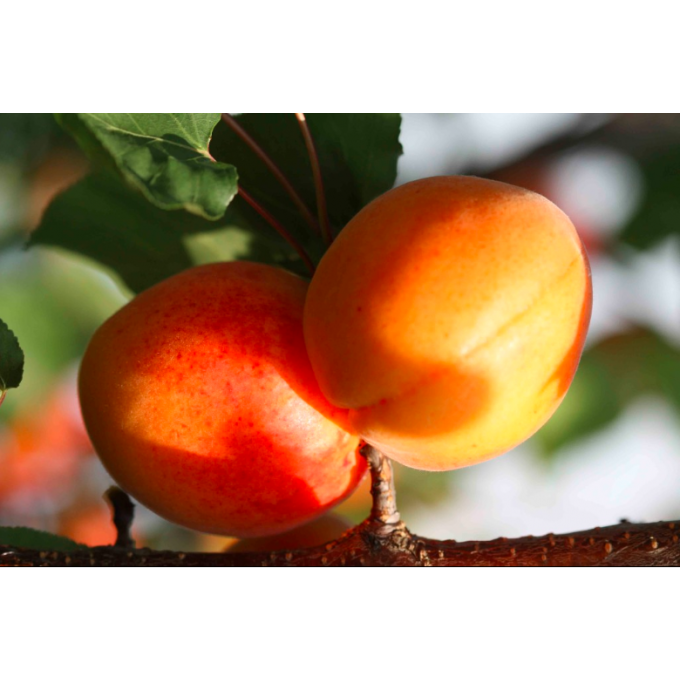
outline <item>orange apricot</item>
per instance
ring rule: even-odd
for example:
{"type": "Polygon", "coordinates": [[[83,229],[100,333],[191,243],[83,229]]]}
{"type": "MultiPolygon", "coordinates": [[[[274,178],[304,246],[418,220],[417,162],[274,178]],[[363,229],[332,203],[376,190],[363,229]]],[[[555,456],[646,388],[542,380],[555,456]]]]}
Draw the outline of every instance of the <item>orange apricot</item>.
{"type": "Polygon", "coordinates": [[[244,262],[209,264],[180,273],[141,293],[100,327],[91,340],[81,366],[79,385],[81,406],[87,430],[105,467],[122,488],[161,516],[195,530],[218,534],[247,537],[280,533],[318,517],[353,491],[365,473],[365,462],[358,452],[358,440],[342,428],[347,413],[330,405],[319,390],[306,354],[302,330],[303,307],[308,283],[293,275],[270,266],[244,262]]]}
{"type": "Polygon", "coordinates": [[[446,470],[477,463],[507,451],[534,433],[554,412],[568,389],[580,358],[591,312],[591,285],[588,261],[572,223],[555,205],[538,194],[503,183],[471,177],[450,176],[414,181],[385,193],[360,211],[339,235],[322,260],[310,286],[304,313],[304,332],[311,363],[323,394],[337,407],[349,410],[350,427],[368,442],[404,465],[427,470],[446,470]]]}

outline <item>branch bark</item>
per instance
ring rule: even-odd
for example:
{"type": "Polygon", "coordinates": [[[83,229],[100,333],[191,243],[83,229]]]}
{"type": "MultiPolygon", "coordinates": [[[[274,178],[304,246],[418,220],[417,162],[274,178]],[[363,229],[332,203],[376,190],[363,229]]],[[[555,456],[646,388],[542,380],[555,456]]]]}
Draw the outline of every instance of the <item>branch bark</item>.
{"type": "Polygon", "coordinates": [[[71,552],[44,551],[0,546],[0,566],[315,566],[680,566],[679,521],[644,524],[622,523],[618,525],[563,535],[530,536],[514,539],[500,538],[492,541],[476,542],[437,541],[413,535],[402,525],[386,536],[377,532],[373,521],[368,519],[336,541],[314,548],[290,551],[231,554],[223,553],[181,553],[143,549],[129,550],[109,546],[71,552]]]}
{"type": "Polygon", "coordinates": [[[374,448],[366,445],[362,451],[368,460],[372,477],[373,508],[370,517],[337,540],[317,547],[286,551],[242,553],[188,553],[134,549],[130,546],[129,529],[133,511],[121,492],[108,492],[118,533],[117,545],[69,552],[43,551],[0,545],[0,566],[226,566],[625,566],[680,566],[680,521],[635,524],[625,521],[617,525],[562,535],[530,536],[515,539],[501,538],[490,541],[441,541],[419,537],[411,533],[400,519],[397,507],[390,461],[374,448]]]}

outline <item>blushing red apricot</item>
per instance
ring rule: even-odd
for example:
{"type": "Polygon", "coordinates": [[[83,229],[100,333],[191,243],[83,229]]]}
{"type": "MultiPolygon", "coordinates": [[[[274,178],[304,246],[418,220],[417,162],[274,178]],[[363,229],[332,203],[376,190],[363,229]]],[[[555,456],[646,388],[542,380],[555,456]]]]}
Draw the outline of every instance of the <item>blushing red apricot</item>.
{"type": "Polygon", "coordinates": [[[81,406],[87,430],[105,467],[122,488],[163,517],[196,530],[243,537],[276,534],[316,518],[351,493],[365,473],[365,462],[357,452],[358,440],[341,428],[347,414],[331,405],[321,395],[306,354],[302,330],[302,314],[307,285],[301,278],[270,266],[241,262],[206,265],[185,271],[140,294],[101,326],[93,337],[82,362],[79,384],[81,406]]]}
{"type": "Polygon", "coordinates": [[[477,178],[451,176],[419,180],[397,188],[377,198],[353,218],[324,256],[312,281],[305,306],[304,329],[310,359],[322,392],[336,407],[348,409],[352,430],[394,459],[414,468],[443,471],[480,462],[507,451],[534,433],[557,408],[571,382],[581,354],[591,312],[591,283],[587,259],[571,221],[552,203],[538,194],[502,183],[477,178]]]}

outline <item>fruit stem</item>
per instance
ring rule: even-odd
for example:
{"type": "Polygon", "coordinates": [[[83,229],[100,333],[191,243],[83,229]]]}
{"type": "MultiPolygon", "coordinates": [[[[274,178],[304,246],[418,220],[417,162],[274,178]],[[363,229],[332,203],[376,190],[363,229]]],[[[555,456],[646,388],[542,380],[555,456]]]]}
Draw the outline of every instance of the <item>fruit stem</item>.
{"type": "Polygon", "coordinates": [[[302,247],[277,219],[262,206],[248,193],[239,185],[239,195],[262,217],[289,243],[302,259],[310,273],[312,277],[315,272],[315,268],[310,258],[302,247]]]}
{"type": "Polygon", "coordinates": [[[279,182],[289,195],[307,222],[315,233],[321,233],[320,227],[312,213],[286,177],[280,169],[271,158],[246,131],[237,121],[234,117],[226,113],[221,114],[222,119],[251,149],[267,167],[279,182]]]}
{"type": "Polygon", "coordinates": [[[304,113],[296,113],[295,115],[300,127],[306,146],[312,168],[317,202],[318,217],[318,221],[321,227],[325,241],[329,245],[333,242],[333,237],[331,232],[320,164],[311,133],[308,126],[304,113]]]}
{"type": "Polygon", "coordinates": [[[391,461],[381,452],[371,445],[365,444],[361,451],[368,463],[371,476],[371,493],[373,501],[370,517],[371,521],[381,526],[380,533],[390,533],[401,524],[400,514],[397,508],[396,497],[391,461]]]}
{"type": "Polygon", "coordinates": [[[106,500],[110,503],[113,514],[113,522],[117,531],[117,535],[115,547],[124,548],[135,548],[135,543],[131,536],[131,528],[134,517],[134,505],[127,493],[123,492],[119,487],[113,486],[106,491],[105,496],[106,500]]]}

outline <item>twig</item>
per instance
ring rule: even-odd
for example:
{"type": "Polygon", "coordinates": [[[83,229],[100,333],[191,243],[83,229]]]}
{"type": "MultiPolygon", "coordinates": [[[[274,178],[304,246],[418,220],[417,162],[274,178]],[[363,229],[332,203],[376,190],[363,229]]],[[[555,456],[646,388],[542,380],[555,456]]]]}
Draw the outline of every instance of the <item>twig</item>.
{"type": "Polygon", "coordinates": [[[295,115],[300,127],[306,146],[312,168],[317,202],[318,220],[322,230],[325,241],[329,246],[333,239],[330,226],[321,170],[319,161],[311,133],[308,126],[304,113],[296,113],[295,115]]]}
{"type": "Polygon", "coordinates": [[[113,517],[113,522],[117,531],[117,535],[115,547],[120,548],[134,548],[135,544],[131,536],[131,528],[134,518],[134,505],[128,495],[118,487],[112,486],[107,491],[104,496],[111,506],[113,517]]]}
{"type": "Polygon", "coordinates": [[[284,174],[271,158],[247,132],[237,121],[234,117],[226,113],[221,113],[222,119],[251,149],[266,166],[279,182],[289,195],[307,222],[315,233],[321,233],[319,225],[311,212],[300,196],[284,174]]]}
{"type": "Polygon", "coordinates": [[[368,462],[371,476],[371,493],[373,501],[369,519],[378,526],[378,532],[382,534],[389,533],[402,524],[396,502],[396,492],[394,484],[391,461],[378,450],[370,445],[364,445],[361,452],[368,462]]]}
{"type": "Polygon", "coordinates": [[[303,248],[287,230],[283,226],[283,225],[240,186],[239,189],[239,195],[262,217],[291,245],[301,258],[312,276],[314,276],[315,268],[311,260],[303,248]]]}

